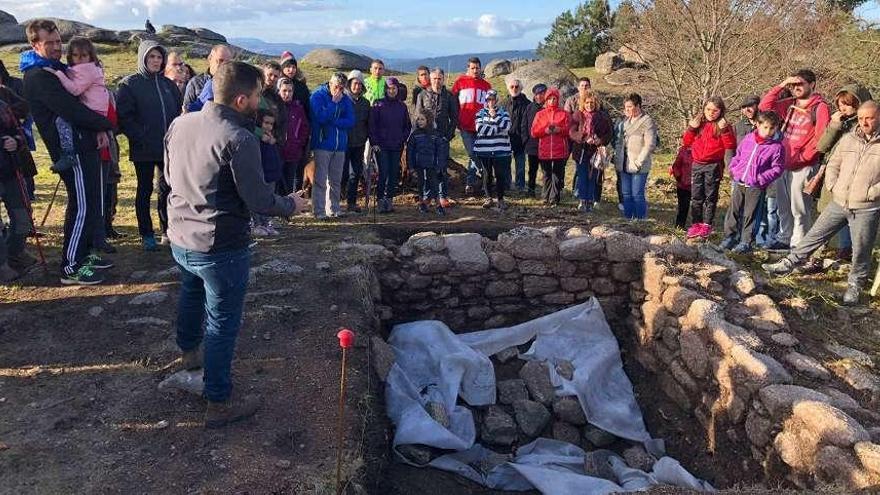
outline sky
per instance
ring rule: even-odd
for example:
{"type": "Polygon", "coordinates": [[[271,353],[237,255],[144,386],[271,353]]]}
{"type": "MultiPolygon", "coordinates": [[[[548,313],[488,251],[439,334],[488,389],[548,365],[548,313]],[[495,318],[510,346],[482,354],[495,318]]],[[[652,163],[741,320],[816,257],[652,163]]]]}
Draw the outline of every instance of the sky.
{"type": "Polygon", "coordinates": [[[324,0],[44,0],[19,1],[0,0],[0,9],[15,15],[20,22],[33,17],[48,16],[77,20],[108,29],[142,29],[144,19],[149,17],[154,25],[171,24],[212,29],[230,38],[252,37],[271,42],[320,43],[369,46],[375,48],[420,51],[427,55],[440,55],[534,48],[546,36],[555,17],[561,12],[576,7],[578,1],[544,0],[539,2],[515,0],[378,1],[324,0]]]}

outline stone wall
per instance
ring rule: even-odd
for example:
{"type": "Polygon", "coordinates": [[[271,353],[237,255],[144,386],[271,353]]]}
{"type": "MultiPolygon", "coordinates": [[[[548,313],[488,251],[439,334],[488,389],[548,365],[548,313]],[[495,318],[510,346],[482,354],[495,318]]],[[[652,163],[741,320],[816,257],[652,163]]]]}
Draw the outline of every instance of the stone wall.
{"type": "MultiPolygon", "coordinates": [[[[759,291],[753,276],[725,258],[705,248],[699,251],[672,237],[654,236],[644,238],[606,228],[536,229],[522,227],[489,240],[477,234],[416,234],[399,247],[344,245],[368,255],[378,276],[381,303],[375,308],[386,323],[438,318],[456,332],[495,328],[523,322],[596,296],[623,347],[657,378],[658,387],[704,429],[710,451],[730,442],[753,456],[773,483],[785,479],[801,488],[827,482],[852,488],[880,487],[880,448],[877,444],[880,416],[846,394],[831,372],[818,361],[797,351],[799,343],[774,300],[759,291]]],[[[863,392],[880,394],[880,382],[868,370],[870,359],[861,367],[863,392]]],[[[843,374],[840,379],[857,389],[856,385],[843,374]]]]}

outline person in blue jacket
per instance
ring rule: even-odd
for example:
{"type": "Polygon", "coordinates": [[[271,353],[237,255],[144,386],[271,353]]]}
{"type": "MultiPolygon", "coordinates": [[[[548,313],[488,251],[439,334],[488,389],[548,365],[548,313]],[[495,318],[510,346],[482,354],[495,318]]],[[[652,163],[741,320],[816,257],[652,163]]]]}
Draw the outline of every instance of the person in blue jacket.
{"type": "Polygon", "coordinates": [[[347,82],[345,74],[334,73],[327,84],[321,86],[310,96],[310,117],[312,128],[312,140],[315,158],[315,173],[312,194],[312,207],[315,218],[322,219],[341,216],[340,199],[340,188],[347,147],[348,132],[354,125],[354,111],[351,99],[345,96],[344,89],[347,82]]]}

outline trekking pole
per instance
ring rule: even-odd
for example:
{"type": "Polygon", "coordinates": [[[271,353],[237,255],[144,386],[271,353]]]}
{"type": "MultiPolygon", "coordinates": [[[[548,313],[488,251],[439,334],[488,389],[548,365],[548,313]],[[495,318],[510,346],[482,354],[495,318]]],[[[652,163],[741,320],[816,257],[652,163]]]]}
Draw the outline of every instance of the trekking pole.
{"type": "Polygon", "coordinates": [[[339,344],[342,349],[342,359],[340,383],[340,392],[338,413],[337,436],[337,452],[336,475],[337,495],[341,495],[343,490],[341,475],[343,436],[344,414],[344,410],[346,387],[346,373],[347,349],[353,346],[355,336],[354,332],[347,328],[343,328],[336,334],[339,340],[339,344]]]}
{"type": "Polygon", "coordinates": [[[60,176],[57,182],[49,204],[45,212],[39,227],[43,227],[52,208],[58,192],[62,180],[60,176]]]}
{"type": "Polygon", "coordinates": [[[16,176],[19,187],[19,191],[22,197],[22,200],[29,215],[29,218],[31,222],[31,232],[33,235],[40,259],[46,273],[48,275],[48,267],[42,247],[40,239],[40,234],[37,230],[34,220],[32,207],[29,196],[26,193],[24,184],[24,180],[20,172],[20,170],[16,169],[16,176]]]}

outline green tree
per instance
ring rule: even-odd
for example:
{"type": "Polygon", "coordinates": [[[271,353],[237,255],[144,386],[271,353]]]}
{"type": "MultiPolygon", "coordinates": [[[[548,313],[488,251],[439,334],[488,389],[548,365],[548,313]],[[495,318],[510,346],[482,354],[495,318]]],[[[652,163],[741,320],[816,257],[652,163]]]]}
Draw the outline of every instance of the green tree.
{"type": "Polygon", "coordinates": [[[607,0],[591,0],[581,4],[576,9],[563,12],[555,19],[550,32],[538,46],[538,54],[543,57],[556,60],[568,66],[575,67],[592,66],[597,55],[607,50],[610,44],[612,21],[611,10],[607,0]]]}
{"type": "Polygon", "coordinates": [[[619,48],[624,42],[624,37],[626,33],[632,32],[637,24],[638,19],[638,15],[634,6],[631,0],[623,0],[618,6],[613,15],[612,22],[612,28],[610,33],[611,41],[610,47],[613,49],[619,48]]]}

